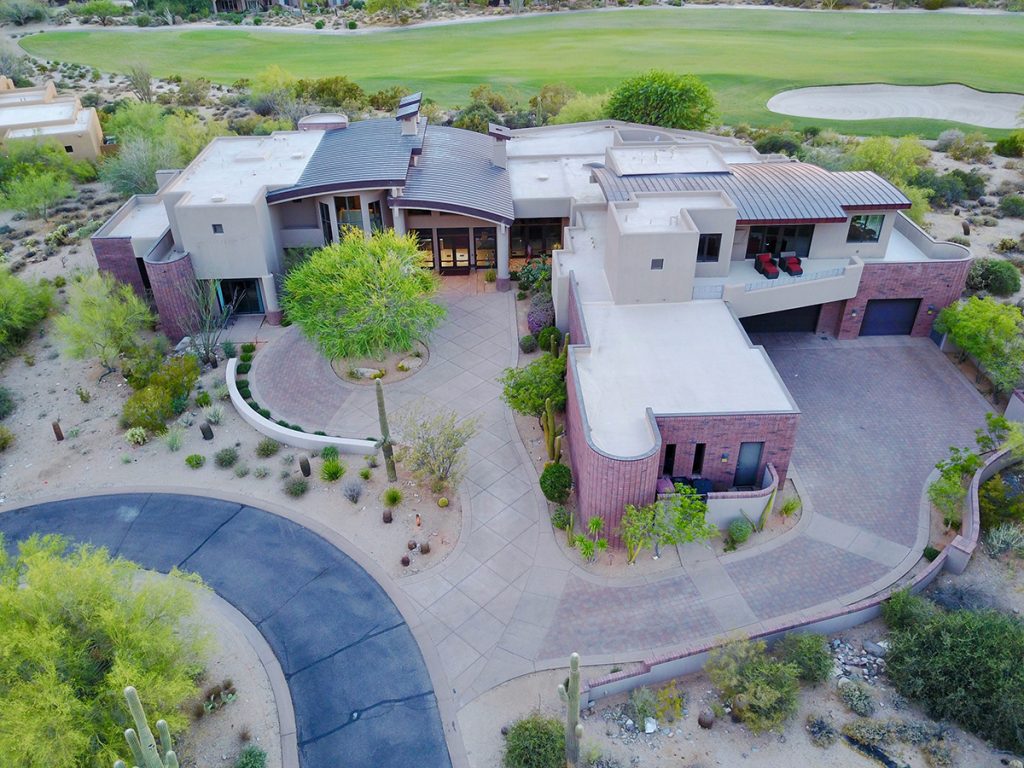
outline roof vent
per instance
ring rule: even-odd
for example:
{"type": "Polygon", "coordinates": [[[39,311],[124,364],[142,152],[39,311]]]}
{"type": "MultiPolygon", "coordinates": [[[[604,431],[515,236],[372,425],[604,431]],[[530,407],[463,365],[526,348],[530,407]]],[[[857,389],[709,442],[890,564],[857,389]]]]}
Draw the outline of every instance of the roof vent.
{"type": "Polygon", "coordinates": [[[225,202],[227,198],[225,194],[221,193],[214,193],[211,197],[211,201],[217,203],[225,202]]]}
{"type": "Polygon", "coordinates": [[[289,156],[294,160],[298,160],[302,159],[305,155],[303,152],[299,151],[295,152],[294,152],[289,156]]]}

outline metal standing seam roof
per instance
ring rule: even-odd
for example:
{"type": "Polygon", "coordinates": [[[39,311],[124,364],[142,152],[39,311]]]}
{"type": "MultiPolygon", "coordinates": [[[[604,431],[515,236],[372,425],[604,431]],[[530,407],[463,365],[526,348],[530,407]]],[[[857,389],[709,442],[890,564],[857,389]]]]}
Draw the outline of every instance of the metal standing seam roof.
{"type": "Polygon", "coordinates": [[[511,224],[515,217],[508,170],[493,164],[494,139],[486,135],[456,128],[431,125],[427,130],[418,164],[409,170],[408,178],[400,197],[392,198],[389,202],[392,206],[402,208],[426,208],[474,216],[498,223],[511,224]]]}
{"type": "Polygon", "coordinates": [[[400,187],[405,184],[410,165],[411,156],[420,152],[423,145],[426,120],[420,120],[417,135],[402,135],[400,123],[391,118],[385,118],[353,122],[346,127],[327,131],[310,158],[297,182],[292,186],[267,192],[267,202],[274,203],[324,193],[354,189],[400,187]]]}
{"type": "Polygon", "coordinates": [[[793,162],[731,164],[728,172],[659,174],[619,176],[605,167],[595,168],[594,176],[609,201],[628,201],[634,193],[656,192],[723,191],[737,207],[738,223],[839,222],[847,220],[847,209],[904,209],[910,207],[911,201],[894,186],[873,172],[832,172],[807,163],[793,162]]]}

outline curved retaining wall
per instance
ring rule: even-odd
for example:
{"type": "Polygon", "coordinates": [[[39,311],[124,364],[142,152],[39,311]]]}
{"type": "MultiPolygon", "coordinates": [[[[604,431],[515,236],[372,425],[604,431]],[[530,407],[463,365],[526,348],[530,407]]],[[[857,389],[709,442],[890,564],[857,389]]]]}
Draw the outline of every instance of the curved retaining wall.
{"type": "MultiPolygon", "coordinates": [[[[978,503],[978,489],[981,484],[1002,469],[1020,460],[1008,450],[1003,450],[989,458],[973,477],[968,491],[960,534],[906,585],[902,584],[898,588],[908,587],[914,594],[922,592],[944,569],[956,574],[962,573],[978,545],[980,529],[980,513],[978,503]]],[[[701,643],[682,651],[645,660],[636,668],[586,681],[586,700],[591,703],[607,696],[630,691],[638,687],[659,684],[674,678],[700,671],[706,662],[709,651],[718,646],[720,642],[701,643]]],[[[776,621],[762,622],[766,629],[750,636],[771,643],[791,632],[814,632],[828,634],[843,631],[878,617],[881,612],[881,605],[897,588],[891,587],[882,592],[837,610],[825,610],[797,621],[784,617],[776,621]]]]}
{"type": "Polygon", "coordinates": [[[284,444],[297,448],[312,450],[320,450],[328,446],[335,446],[339,452],[352,454],[371,455],[377,453],[377,443],[369,440],[309,434],[286,428],[264,417],[249,407],[237,388],[236,380],[237,358],[231,358],[226,365],[226,382],[232,404],[239,415],[245,422],[262,434],[284,444]]]}

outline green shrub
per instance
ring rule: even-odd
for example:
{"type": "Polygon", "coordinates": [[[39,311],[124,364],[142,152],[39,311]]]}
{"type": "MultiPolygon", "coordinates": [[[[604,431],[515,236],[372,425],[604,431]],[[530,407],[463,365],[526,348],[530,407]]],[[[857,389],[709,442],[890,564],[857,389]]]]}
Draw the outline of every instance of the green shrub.
{"type": "Polygon", "coordinates": [[[808,715],[806,726],[811,742],[816,746],[823,749],[827,749],[834,744],[838,737],[838,733],[834,727],[823,717],[816,715],[808,715]]]}
{"type": "Polygon", "coordinates": [[[6,387],[0,386],[0,419],[4,419],[12,413],[16,407],[15,404],[12,392],[8,389],[6,387]]]}
{"type": "Polygon", "coordinates": [[[146,431],[143,427],[130,427],[125,434],[125,440],[129,445],[140,446],[145,444],[148,440],[148,435],[146,431]]]}
{"type": "Polygon", "coordinates": [[[187,466],[193,469],[198,469],[204,466],[206,460],[204,455],[198,454],[192,454],[186,457],[185,462],[187,466]]]}
{"type": "Polygon", "coordinates": [[[826,681],[833,670],[833,662],[825,635],[791,632],[778,642],[774,650],[781,660],[797,667],[799,679],[807,683],[818,683],[826,681]]]}
{"type": "Polygon", "coordinates": [[[347,22],[347,27],[349,30],[353,30],[357,29],[358,25],[357,21],[351,20],[347,22]]]}
{"type": "Polygon", "coordinates": [[[346,468],[337,458],[328,458],[323,461],[320,470],[320,476],[323,481],[328,482],[334,482],[338,480],[345,474],[346,468]]]}
{"type": "Polygon", "coordinates": [[[504,768],[565,768],[565,744],[564,727],[560,719],[546,718],[536,713],[514,723],[509,727],[506,739],[503,763],[504,768]]]}
{"type": "Polygon", "coordinates": [[[218,468],[229,468],[235,465],[239,457],[238,451],[233,447],[228,447],[218,451],[215,455],[215,463],[218,468]]]}
{"type": "Polygon", "coordinates": [[[400,504],[403,498],[403,493],[398,487],[389,487],[384,492],[382,498],[384,505],[389,508],[395,507],[400,504]]]}
{"type": "Polygon", "coordinates": [[[251,363],[239,363],[236,368],[236,373],[240,375],[248,374],[251,369],[251,363]]]}
{"type": "Polygon", "coordinates": [[[551,398],[555,409],[559,411],[564,411],[567,398],[565,379],[566,361],[564,357],[545,354],[522,368],[508,368],[499,380],[503,387],[502,398],[507,405],[518,413],[539,417],[543,413],[546,399],[551,398]]]}
{"type": "Polygon", "coordinates": [[[558,463],[553,463],[546,465],[540,476],[540,487],[546,498],[550,501],[560,504],[564,503],[568,498],[572,488],[572,474],[570,468],[566,465],[558,463]]]}
{"type": "MultiPolygon", "coordinates": [[[[954,141],[948,149],[948,154],[957,161],[978,163],[986,162],[990,159],[992,151],[988,146],[984,135],[978,132],[974,132],[954,141]]],[[[925,0],[925,2],[942,2],[944,7],[946,0],[925,0]]]]}
{"type": "Polygon", "coordinates": [[[923,552],[923,556],[928,562],[932,562],[937,558],[941,551],[932,546],[929,545],[924,547],[923,552]]]}
{"type": "Polygon", "coordinates": [[[957,720],[961,726],[1002,749],[1019,753],[1024,751],[1024,669],[1020,662],[1024,655],[1024,623],[1015,617],[990,610],[945,612],[935,609],[922,621],[892,631],[886,660],[888,676],[897,690],[904,696],[920,704],[933,720],[957,720]]]}
{"type": "Polygon", "coordinates": [[[324,28],[325,24],[323,20],[317,20],[314,24],[315,29],[320,30],[324,28]]]}
{"type": "Polygon", "coordinates": [[[563,506],[559,506],[551,516],[550,520],[553,527],[560,530],[566,530],[571,523],[571,517],[567,510],[563,506]]]}
{"type": "Polygon", "coordinates": [[[267,458],[273,456],[279,452],[280,448],[280,443],[268,437],[261,440],[256,447],[256,456],[263,458],[267,458]]]}
{"type": "Polygon", "coordinates": [[[0,359],[14,354],[21,343],[25,341],[30,333],[47,315],[52,305],[53,293],[51,286],[41,282],[32,284],[13,276],[6,268],[0,267],[0,347],[0,359]]]}
{"type": "Polygon", "coordinates": [[[756,733],[779,728],[796,712],[799,687],[797,666],[774,660],[767,656],[765,643],[761,641],[736,641],[711,650],[705,669],[712,683],[719,689],[737,717],[756,733]]]}
{"type": "Polygon", "coordinates": [[[370,480],[372,476],[372,470],[368,467],[364,467],[359,470],[359,474],[360,478],[366,481],[370,480]]]}
{"type": "Polygon", "coordinates": [[[148,381],[149,385],[160,387],[169,393],[171,399],[187,398],[199,377],[199,365],[196,357],[190,353],[179,357],[173,357],[164,362],[148,381]]]}
{"type": "Polygon", "coordinates": [[[240,363],[251,363],[254,358],[254,353],[243,352],[240,356],[240,363]]]}
{"type": "Polygon", "coordinates": [[[629,700],[629,710],[632,718],[641,728],[648,717],[656,717],[657,702],[655,695],[650,689],[644,686],[635,689],[630,693],[629,700]]]}
{"type": "Polygon", "coordinates": [[[550,326],[541,330],[537,336],[537,342],[539,347],[546,351],[550,351],[552,346],[552,339],[556,339],[560,345],[561,339],[561,333],[556,327],[550,326]]]}
{"type": "Polygon", "coordinates": [[[519,341],[519,347],[522,352],[528,354],[533,352],[537,349],[538,345],[536,337],[530,333],[521,337],[519,341]]]}
{"type": "Polygon", "coordinates": [[[791,497],[784,502],[779,511],[779,514],[784,517],[789,517],[801,509],[801,502],[799,498],[795,497],[791,497]]]}
{"type": "Polygon", "coordinates": [[[1004,523],[991,528],[986,534],[984,541],[986,551],[991,557],[996,557],[1009,551],[1024,556],[1024,526],[1012,523],[1004,523]]]}
{"type": "Polygon", "coordinates": [[[234,768],[265,768],[267,759],[266,751],[258,747],[249,745],[242,750],[234,764],[234,768]]]}
{"type": "Polygon", "coordinates": [[[1006,157],[1020,157],[1024,156],[1024,131],[1017,131],[1009,136],[998,140],[995,144],[995,152],[1000,155],[1006,157]]]}
{"type": "Polygon", "coordinates": [[[209,392],[205,391],[201,391],[196,395],[195,400],[196,406],[201,408],[209,406],[212,404],[212,398],[209,392]]]}
{"type": "Polygon", "coordinates": [[[1020,272],[1010,263],[1002,259],[990,258],[977,258],[972,261],[967,278],[967,287],[972,290],[983,290],[999,296],[1010,296],[1019,290],[1021,283],[1020,272]]]}
{"type": "Polygon", "coordinates": [[[1024,497],[1011,495],[1010,488],[1000,474],[996,474],[980,486],[978,494],[981,527],[986,530],[1004,523],[1024,522],[1024,497]]]}
{"type": "Polygon", "coordinates": [[[337,446],[326,446],[321,450],[320,455],[321,459],[325,461],[333,459],[336,460],[339,458],[339,452],[337,446]]]}
{"type": "Polygon", "coordinates": [[[497,278],[497,272],[493,269],[487,269],[484,273],[484,278],[485,282],[490,283],[495,283],[497,278]]]}
{"type": "Polygon", "coordinates": [[[237,356],[237,348],[234,342],[226,341],[221,344],[222,350],[226,359],[230,359],[237,356]]]}
{"type": "Polygon", "coordinates": [[[894,630],[901,630],[925,624],[931,620],[938,610],[931,601],[912,595],[907,589],[896,592],[882,604],[882,617],[888,627],[894,630]]]}
{"type": "Polygon", "coordinates": [[[1017,194],[1011,194],[1003,197],[1000,202],[999,207],[1000,212],[1005,216],[1019,218],[1024,218],[1024,196],[1017,194]]]}
{"type": "Polygon", "coordinates": [[[184,428],[178,424],[173,424],[167,431],[164,436],[164,441],[167,446],[169,451],[176,452],[181,448],[184,438],[184,428]]]}
{"type": "Polygon", "coordinates": [[[4,452],[14,444],[15,438],[14,433],[6,427],[0,425],[0,453],[4,452]]]}
{"type": "Polygon", "coordinates": [[[251,342],[241,344],[241,351],[244,353],[254,353],[256,350],[256,344],[251,342]]]}
{"type": "Polygon", "coordinates": [[[851,712],[861,717],[869,717],[875,713],[875,705],[872,695],[864,685],[857,681],[850,681],[838,688],[839,697],[851,712]]]}
{"type": "Polygon", "coordinates": [[[613,119],[677,129],[704,130],[712,125],[715,118],[715,101],[711,90],[703,81],[692,75],[682,75],[661,71],[653,70],[623,81],[611,94],[607,103],[607,115],[613,119]]]}
{"type": "Polygon", "coordinates": [[[285,491],[289,496],[297,498],[303,496],[308,490],[308,483],[305,478],[297,477],[286,481],[284,488],[285,491]]]}
{"type": "Polygon", "coordinates": [[[731,543],[738,546],[746,542],[753,532],[753,528],[749,521],[744,518],[739,518],[732,521],[728,527],[728,535],[731,543]]]}
{"type": "Polygon", "coordinates": [[[152,432],[163,433],[166,423],[174,414],[174,405],[170,394],[166,389],[153,385],[149,385],[133,393],[125,403],[122,410],[121,423],[125,428],[142,427],[152,432]]]}

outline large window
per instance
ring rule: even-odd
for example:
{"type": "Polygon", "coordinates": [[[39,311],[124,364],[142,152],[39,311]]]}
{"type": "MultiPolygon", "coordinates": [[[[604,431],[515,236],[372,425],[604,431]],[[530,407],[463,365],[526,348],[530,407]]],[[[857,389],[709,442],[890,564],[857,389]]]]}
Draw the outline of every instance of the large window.
{"type": "Polygon", "coordinates": [[[496,228],[492,227],[477,227],[473,229],[474,237],[474,243],[475,265],[478,268],[492,268],[496,266],[496,228]]]}
{"type": "Polygon", "coordinates": [[[335,239],[331,218],[330,207],[321,201],[318,205],[321,227],[323,232],[325,245],[333,243],[335,239]]]}
{"type": "Polygon", "coordinates": [[[696,262],[717,262],[719,259],[722,234],[701,234],[699,238],[696,262]]]}
{"type": "Polygon", "coordinates": [[[339,227],[347,226],[353,226],[362,229],[363,226],[361,208],[359,196],[346,196],[344,197],[335,197],[337,208],[337,218],[339,227]]]}
{"type": "Polygon", "coordinates": [[[530,219],[522,220],[512,225],[510,229],[510,256],[515,257],[538,257],[542,255],[550,255],[555,245],[561,244],[562,232],[562,221],[559,217],[548,219],[530,219]]]}
{"type": "Polygon", "coordinates": [[[861,214],[852,216],[846,242],[853,243],[869,243],[878,242],[884,222],[884,214],[861,214]]]}
{"type": "Polygon", "coordinates": [[[425,268],[430,269],[434,269],[434,260],[433,229],[411,229],[410,233],[414,235],[417,239],[422,258],[420,264],[425,268]]]}
{"type": "Polygon", "coordinates": [[[747,245],[746,257],[752,259],[758,253],[771,253],[774,257],[783,252],[794,252],[802,259],[808,257],[814,230],[814,226],[809,224],[803,225],[761,226],[751,227],[747,245]]]}
{"type": "Polygon", "coordinates": [[[378,199],[378,201],[373,201],[368,204],[368,211],[371,229],[372,232],[378,232],[383,230],[383,219],[381,203],[378,199]]]}

